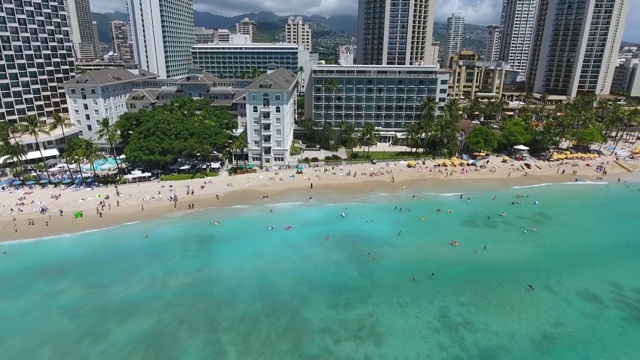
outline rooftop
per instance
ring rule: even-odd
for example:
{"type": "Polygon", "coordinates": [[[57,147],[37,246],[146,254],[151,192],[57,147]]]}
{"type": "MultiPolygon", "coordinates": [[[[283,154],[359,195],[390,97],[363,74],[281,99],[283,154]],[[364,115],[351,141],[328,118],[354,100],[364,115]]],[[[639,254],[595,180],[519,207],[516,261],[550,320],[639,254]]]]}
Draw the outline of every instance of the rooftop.
{"type": "Polygon", "coordinates": [[[89,71],[63,83],[63,85],[104,85],[113,84],[135,80],[157,78],[157,75],[147,71],[139,71],[139,75],[135,74],[128,70],[119,68],[106,68],[104,69],[89,71]]]}
{"type": "Polygon", "coordinates": [[[258,90],[262,89],[267,90],[289,90],[293,88],[297,81],[297,75],[287,69],[281,68],[262,75],[256,78],[250,85],[245,88],[245,90],[258,90]]]}
{"type": "Polygon", "coordinates": [[[298,49],[304,45],[293,44],[291,43],[260,43],[238,44],[214,43],[209,43],[207,44],[197,44],[192,46],[192,50],[204,49],[209,48],[219,49],[223,48],[236,49],[241,49],[248,48],[246,49],[261,48],[271,48],[278,49],[276,48],[298,49]]]}

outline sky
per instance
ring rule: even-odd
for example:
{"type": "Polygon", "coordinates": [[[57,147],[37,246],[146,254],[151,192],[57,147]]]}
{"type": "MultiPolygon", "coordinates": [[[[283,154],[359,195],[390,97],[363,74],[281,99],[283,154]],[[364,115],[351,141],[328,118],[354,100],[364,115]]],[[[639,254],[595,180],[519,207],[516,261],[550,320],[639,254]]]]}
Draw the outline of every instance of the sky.
{"type": "MultiPolygon", "coordinates": [[[[217,15],[232,16],[253,12],[268,11],[281,15],[321,15],[325,16],[338,15],[357,15],[358,0],[295,0],[291,1],[273,0],[193,0],[195,9],[199,11],[206,11],[217,15]]],[[[436,0],[436,21],[444,21],[453,13],[461,13],[465,18],[465,22],[480,25],[499,23],[502,0],[436,0]]],[[[629,41],[640,42],[640,27],[634,26],[636,21],[640,20],[640,0],[625,0],[631,3],[623,39],[629,41]]],[[[103,0],[91,0],[92,11],[101,13],[116,11],[126,11],[126,0],[109,1],[103,0]]]]}

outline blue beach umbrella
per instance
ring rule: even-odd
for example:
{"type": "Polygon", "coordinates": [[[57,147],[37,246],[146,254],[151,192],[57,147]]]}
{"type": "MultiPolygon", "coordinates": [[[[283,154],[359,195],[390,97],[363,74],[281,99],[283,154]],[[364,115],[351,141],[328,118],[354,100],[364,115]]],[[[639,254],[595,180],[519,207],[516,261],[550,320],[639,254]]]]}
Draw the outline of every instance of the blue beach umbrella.
{"type": "Polygon", "coordinates": [[[72,182],[72,180],[70,179],[66,179],[61,183],[66,184],[68,184],[72,182]]]}
{"type": "Polygon", "coordinates": [[[34,185],[36,182],[32,180],[31,181],[27,181],[26,184],[27,185],[34,185]]]}
{"type": "Polygon", "coordinates": [[[91,183],[89,182],[94,182],[96,181],[92,178],[89,178],[85,180],[86,182],[91,183]]]}
{"type": "Polygon", "coordinates": [[[48,184],[49,182],[49,180],[45,179],[41,180],[38,182],[41,184],[48,184]]]}
{"type": "Polygon", "coordinates": [[[55,179],[50,182],[56,184],[62,182],[58,179],[55,179]]]}
{"type": "Polygon", "coordinates": [[[23,182],[18,180],[17,181],[13,181],[12,184],[13,186],[17,186],[22,184],[23,182]]]}
{"type": "Polygon", "coordinates": [[[80,179],[76,179],[75,182],[75,184],[79,184],[83,182],[83,180],[79,178],[80,179]]]}

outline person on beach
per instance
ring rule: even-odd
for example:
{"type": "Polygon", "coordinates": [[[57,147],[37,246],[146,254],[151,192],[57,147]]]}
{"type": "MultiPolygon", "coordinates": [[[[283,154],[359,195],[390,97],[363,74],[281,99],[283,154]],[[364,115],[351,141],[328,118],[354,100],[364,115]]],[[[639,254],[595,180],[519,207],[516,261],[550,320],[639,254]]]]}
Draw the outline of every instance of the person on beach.
{"type": "Polygon", "coordinates": [[[529,289],[533,291],[535,290],[535,287],[531,286],[533,285],[528,284],[529,289]]]}

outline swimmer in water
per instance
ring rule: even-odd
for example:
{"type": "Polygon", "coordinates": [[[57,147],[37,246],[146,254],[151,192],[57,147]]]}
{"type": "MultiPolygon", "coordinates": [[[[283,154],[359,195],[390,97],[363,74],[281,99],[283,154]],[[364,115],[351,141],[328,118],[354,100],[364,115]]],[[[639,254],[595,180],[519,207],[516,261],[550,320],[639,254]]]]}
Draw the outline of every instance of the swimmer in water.
{"type": "Polygon", "coordinates": [[[416,279],[416,278],[414,275],[412,279],[414,282],[416,279]]]}
{"type": "Polygon", "coordinates": [[[532,231],[536,231],[538,229],[536,227],[532,227],[531,229],[532,231]]]}
{"type": "Polygon", "coordinates": [[[535,287],[531,286],[533,285],[528,284],[529,289],[533,291],[535,290],[535,287]]]}
{"type": "Polygon", "coordinates": [[[505,216],[506,214],[507,213],[503,212],[499,215],[501,216],[505,216]]]}

